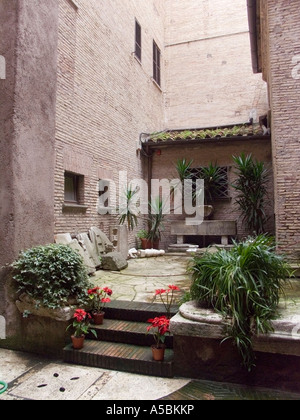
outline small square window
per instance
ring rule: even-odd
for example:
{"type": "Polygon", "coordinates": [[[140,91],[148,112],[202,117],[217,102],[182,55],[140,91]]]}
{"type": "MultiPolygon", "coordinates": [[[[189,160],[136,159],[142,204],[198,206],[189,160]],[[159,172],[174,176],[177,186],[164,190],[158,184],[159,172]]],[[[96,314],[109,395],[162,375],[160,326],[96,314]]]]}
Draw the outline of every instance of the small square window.
{"type": "Polygon", "coordinates": [[[80,200],[81,194],[80,193],[83,186],[83,176],[67,172],[65,174],[64,196],[65,203],[67,203],[80,204],[81,200],[81,198],[80,200]]]}
{"type": "Polygon", "coordinates": [[[137,20],[135,22],[135,55],[137,59],[141,62],[142,60],[142,37],[141,26],[137,20]]]}
{"type": "Polygon", "coordinates": [[[161,86],[161,52],[157,45],[155,41],[153,41],[153,78],[156,83],[160,86],[161,86]]]}

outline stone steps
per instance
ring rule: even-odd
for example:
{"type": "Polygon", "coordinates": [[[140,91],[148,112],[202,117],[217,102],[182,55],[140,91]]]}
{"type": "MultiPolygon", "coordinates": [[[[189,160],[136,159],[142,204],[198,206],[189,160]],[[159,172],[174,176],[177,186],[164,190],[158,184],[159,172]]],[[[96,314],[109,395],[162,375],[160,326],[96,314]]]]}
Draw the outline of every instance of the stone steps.
{"type": "MultiPolygon", "coordinates": [[[[103,326],[94,326],[99,341],[118,342],[126,344],[133,344],[143,346],[151,346],[153,343],[153,338],[152,334],[146,335],[148,325],[147,323],[130,321],[118,320],[105,319],[103,326]]],[[[167,347],[172,348],[173,346],[173,336],[166,336],[166,343],[167,347]]],[[[89,334],[88,338],[93,339],[93,334],[89,334]]]]}
{"type": "Polygon", "coordinates": [[[173,350],[167,348],[164,362],[156,362],[152,360],[152,355],[151,348],[147,346],[138,346],[130,344],[104,342],[93,340],[87,340],[83,349],[78,351],[74,351],[71,344],[64,349],[64,361],[70,363],[112,370],[123,371],[132,373],[171,378],[174,376],[173,369],[173,350]]]}
{"type": "MultiPolygon", "coordinates": [[[[174,376],[173,367],[173,337],[171,336],[166,338],[166,347],[165,360],[162,362],[153,361],[152,356],[151,345],[155,343],[152,334],[147,334],[148,319],[165,314],[165,307],[161,304],[152,304],[137,302],[113,301],[105,310],[105,318],[103,326],[93,326],[97,333],[97,339],[91,334],[86,338],[83,350],[74,350],[71,344],[63,348],[64,362],[106,369],[117,370],[133,373],[170,378],[174,376]]],[[[172,315],[177,312],[178,308],[173,308],[172,315]]]]}

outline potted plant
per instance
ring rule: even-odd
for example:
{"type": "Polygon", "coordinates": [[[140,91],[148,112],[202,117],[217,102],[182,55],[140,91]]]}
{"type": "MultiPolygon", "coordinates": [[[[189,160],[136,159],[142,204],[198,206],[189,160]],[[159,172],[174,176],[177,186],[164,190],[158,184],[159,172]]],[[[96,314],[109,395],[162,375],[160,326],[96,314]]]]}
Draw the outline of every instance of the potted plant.
{"type": "Polygon", "coordinates": [[[155,291],[154,300],[159,296],[161,301],[166,309],[167,316],[170,320],[171,315],[171,311],[172,307],[177,301],[178,300],[176,294],[178,292],[180,292],[180,288],[177,286],[173,285],[169,285],[167,289],[158,289],[155,291]]]}
{"type": "Polygon", "coordinates": [[[92,314],[94,321],[95,325],[102,325],[103,323],[104,317],[105,315],[104,308],[106,304],[107,303],[111,302],[110,295],[111,297],[113,293],[112,290],[107,287],[102,288],[98,287],[94,287],[93,289],[89,289],[88,292],[89,297],[92,301],[93,307],[92,314]]]}
{"type": "Polygon", "coordinates": [[[148,238],[151,242],[153,249],[159,249],[159,242],[161,239],[161,233],[164,228],[163,223],[165,216],[163,209],[164,205],[163,204],[163,200],[159,197],[158,197],[149,204],[150,212],[148,216],[148,223],[149,227],[148,238]]]}
{"type": "Polygon", "coordinates": [[[195,181],[198,179],[204,179],[204,218],[209,219],[213,214],[214,209],[212,205],[214,199],[218,198],[220,190],[228,183],[224,177],[224,173],[220,167],[216,164],[211,163],[206,167],[198,168],[192,168],[193,161],[188,161],[185,159],[179,159],[176,164],[177,173],[182,184],[182,190],[184,193],[185,180],[193,181],[193,201],[196,201],[197,195],[203,191],[195,191],[195,181]]]}
{"type": "Polygon", "coordinates": [[[165,343],[166,334],[170,332],[169,328],[170,324],[170,320],[165,316],[161,316],[153,319],[149,319],[148,321],[151,325],[146,329],[148,334],[152,329],[153,337],[154,335],[155,344],[151,346],[152,352],[153,360],[158,361],[163,361],[166,347],[164,343],[165,343]]]}
{"type": "Polygon", "coordinates": [[[150,239],[149,241],[148,232],[145,230],[140,230],[137,234],[137,238],[140,239],[141,243],[141,248],[144,249],[152,248],[152,245],[150,239]]]}
{"type": "Polygon", "coordinates": [[[89,332],[93,333],[96,338],[97,336],[96,331],[90,328],[90,321],[91,317],[89,313],[88,313],[83,309],[77,309],[74,314],[73,319],[73,323],[68,326],[67,329],[74,328],[74,333],[71,337],[74,350],[79,350],[84,347],[84,343],[85,337],[89,332]]]}
{"type": "Polygon", "coordinates": [[[199,171],[199,178],[204,180],[204,199],[205,205],[211,205],[215,199],[219,197],[219,193],[223,186],[228,184],[224,176],[224,173],[220,167],[216,164],[211,163],[206,167],[202,167],[199,171]]]}

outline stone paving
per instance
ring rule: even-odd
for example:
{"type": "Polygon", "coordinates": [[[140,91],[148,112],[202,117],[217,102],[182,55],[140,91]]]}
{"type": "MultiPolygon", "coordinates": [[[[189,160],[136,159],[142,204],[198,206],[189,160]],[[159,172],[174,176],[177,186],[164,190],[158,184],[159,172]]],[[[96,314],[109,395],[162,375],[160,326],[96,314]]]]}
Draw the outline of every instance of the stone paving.
{"type": "Polygon", "coordinates": [[[191,281],[187,271],[187,267],[189,259],[184,256],[165,256],[150,258],[133,259],[129,261],[128,268],[120,272],[108,272],[101,270],[96,273],[90,280],[98,286],[107,286],[113,290],[113,299],[119,300],[145,302],[152,302],[155,290],[165,288],[170,284],[178,286],[183,291],[189,290],[191,281]]]}

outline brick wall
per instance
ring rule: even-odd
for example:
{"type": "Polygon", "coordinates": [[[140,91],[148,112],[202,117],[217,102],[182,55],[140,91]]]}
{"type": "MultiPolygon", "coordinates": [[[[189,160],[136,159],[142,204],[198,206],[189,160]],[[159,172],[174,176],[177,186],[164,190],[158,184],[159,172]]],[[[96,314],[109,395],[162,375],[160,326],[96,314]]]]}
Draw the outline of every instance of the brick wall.
{"type": "Polygon", "coordinates": [[[114,226],[119,219],[115,217],[98,215],[97,210],[98,193],[97,186],[100,178],[113,178],[118,187],[119,171],[128,171],[128,179],[142,177],[142,162],[136,151],[140,133],[144,132],[149,133],[163,128],[164,96],[164,78],[161,90],[152,80],[152,71],[153,38],[163,52],[164,40],[164,5],[158,0],[143,2],[136,0],[115,0],[107,5],[107,0],[60,0],[59,55],[57,106],[55,194],[55,233],[67,232],[74,233],[87,230],[92,226],[98,226],[108,233],[110,225],[114,226]],[[84,176],[84,202],[88,209],[79,208],[63,210],[64,200],[64,171],[68,171],[84,176]],[[136,18],[142,27],[142,63],[138,62],[134,55],[135,27],[136,18]]]}
{"type": "Polygon", "coordinates": [[[246,1],[218,0],[191,0],[183,2],[177,2],[175,7],[173,0],[166,0],[167,19],[166,32],[166,127],[170,129],[213,126],[248,122],[251,110],[257,118],[268,111],[268,102],[266,85],[261,79],[260,75],[254,75],[252,71],[249,34],[246,1]]]}
{"type": "MultiPolygon", "coordinates": [[[[214,211],[213,220],[229,220],[237,221],[238,237],[241,238],[250,234],[243,222],[239,209],[235,204],[236,191],[230,186],[234,182],[236,178],[232,156],[239,156],[242,152],[246,154],[252,154],[254,158],[260,161],[264,161],[267,167],[271,168],[272,162],[271,147],[271,143],[269,139],[263,138],[258,140],[231,140],[229,139],[221,144],[211,140],[211,144],[205,144],[197,146],[188,145],[185,147],[170,147],[161,149],[161,155],[154,153],[153,158],[153,179],[167,179],[169,180],[178,178],[175,166],[178,159],[186,158],[188,161],[193,160],[193,167],[198,168],[203,166],[207,166],[211,163],[216,164],[220,166],[229,168],[229,194],[230,200],[220,201],[213,202],[214,211]]],[[[274,212],[273,181],[272,170],[269,177],[268,194],[266,200],[266,212],[269,218],[268,222],[264,229],[270,234],[274,234],[274,212]]],[[[172,215],[166,216],[165,223],[165,231],[163,236],[162,245],[165,249],[169,245],[176,242],[176,237],[170,237],[170,227],[172,220],[176,220],[179,216],[172,215]]]]}
{"type": "MultiPolygon", "coordinates": [[[[55,233],[87,231],[94,224],[109,234],[109,227],[118,224],[117,216],[102,216],[97,213],[98,193],[97,188],[99,179],[114,179],[118,190],[119,171],[127,171],[129,179],[147,177],[147,160],[136,153],[140,132],[150,133],[168,128],[189,127],[229,124],[248,121],[251,109],[255,111],[257,117],[267,111],[266,87],[259,75],[253,75],[251,69],[249,38],[245,3],[233,8],[231,1],[199,1],[176,2],[176,6],[169,1],[150,0],[142,3],[138,0],[116,0],[109,2],[102,0],[59,0],[60,12],[59,19],[58,74],[56,138],[55,203],[55,233]],[[66,170],[84,177],[82,208],[64,208],[64,174],[66,170]],[[152,44],[154,40],[162,51],[162,83],[160,89],[153,81],[152,44]],[[135,18],[142,27],[142,63],[134,57],[135,18]]],[[[134,235],[130,236],[131,245],[135,245],[134,235]]]]}
{"type": "Polygon", "coordinates": [[[294,62],[294,57],[300,54],[299,2],[289,2],[282,0],[268,0],[265,4],[267,15],[268,32],[269,36],[265,45],[265,56],[268,60],[266,72],[269,85],[272,114],[273,162],[275,175],[276,231],[280,250],[289,254],[292,258],[299,259],[300,253],[300,228],[299,207],[300,175],[299,171],[300,163],[299,135],[300,129],[299,111],[300,107],[300,74],[295,67],[300,60],[294,62]]]}

